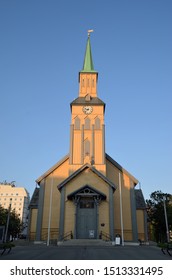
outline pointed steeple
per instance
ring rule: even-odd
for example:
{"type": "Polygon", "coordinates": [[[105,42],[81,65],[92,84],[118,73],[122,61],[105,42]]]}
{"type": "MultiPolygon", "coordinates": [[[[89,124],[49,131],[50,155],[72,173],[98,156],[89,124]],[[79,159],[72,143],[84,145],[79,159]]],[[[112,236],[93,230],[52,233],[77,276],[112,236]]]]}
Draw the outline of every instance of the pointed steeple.
{"type": "Polygon", "coordinates": [[[93,61],[92,57],[91,46],[90,39],[90,35],[88,32],[88,36],[86,48],[84,60],[83,69],[82,68],[81,72],[85,72],[90,73],[88,72],[95,73],[97,72],[94,69],[93,61]]]}
{"type": "Polygon", "coordinates": [[[88,36],[85,54],[83,68],[79,73],[79,97],[85,97],[83,98],[90,96],[93,98],[93,97],[97,97],[97,88],[98,72],[94,70],[94,68],[92,56],[90,40],[90,32],[93,32],[93,30],[88,30],[88,36]]]}

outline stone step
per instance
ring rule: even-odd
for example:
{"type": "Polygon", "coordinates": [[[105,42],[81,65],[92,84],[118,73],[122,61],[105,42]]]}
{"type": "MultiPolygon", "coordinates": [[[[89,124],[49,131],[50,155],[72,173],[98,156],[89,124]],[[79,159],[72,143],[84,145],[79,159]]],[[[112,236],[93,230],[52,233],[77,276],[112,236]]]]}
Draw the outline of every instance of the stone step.
{"type": "Polygon", "coordinates": [[[104,241],[100,239],[71,239],[69,240],[60,242],[59,240],[58,245],[60,246],[112,246],[112,242],[110,241],[104,241]]]}

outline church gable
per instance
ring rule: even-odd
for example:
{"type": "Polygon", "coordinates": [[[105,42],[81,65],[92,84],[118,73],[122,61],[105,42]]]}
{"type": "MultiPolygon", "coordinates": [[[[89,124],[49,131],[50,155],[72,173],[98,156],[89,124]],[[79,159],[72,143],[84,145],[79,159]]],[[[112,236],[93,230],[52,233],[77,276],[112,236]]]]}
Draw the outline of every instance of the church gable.
{"type": "Polygon", "coordinates": [[[110,208],[109,204],[111,200],[112,201],[111,197],[116,187],[105,177],[99,172],[95,171],[93,167],[86,165],[81,168],[76,172],[70,176],[60,184],[59,189],[63,198],[62,204],[64,219],[64,233],[72,231],[77,238],[89,238],[89,230],[94,231],[94,236],[98,239],[98,233],[100,230],[100,225],[105,224],[104,231],[109,232],[110,223],[109,219],[110,213],[109,214],[110,208]],[[87,221],[89,223],[87,231],[85,227],[84,233],[82,226],[87,221]],[[99,212],[99,223],[98,225],[97,216],[99,212]],[[78,220],[75,220],[75,213],[77,213],[76,218],[78,220]]]}
{"type": "Polygon", "coordinates": [[[86,164],[84,165],[76,171],[71,174],[71,175],[58,185],[58,189],[60,190],[65,186],[72,182],[72,181],[78,179],[79,177],[79,180],[84,182],[83,185],[86,183],[90,183],[91,185],[95,183],[96,185],[101,179],[102,184],[104,184],[109,185],[115,192],[116,187],[115,184],[114,184],[100,172],[97,170],[92,166],[88,164],[86,164]]]}
{"type": "Polygon", "coordinates": [[[66,197],[70,200],[72,200],[74,198],[79,197],[77,198],[84,197],[88,197],[86,198],[92,197],[98,199],[104,200],[106,199],[106,195],[98,190],[88,185],[86,185],[77,190],[71,193],[66,197]]]}

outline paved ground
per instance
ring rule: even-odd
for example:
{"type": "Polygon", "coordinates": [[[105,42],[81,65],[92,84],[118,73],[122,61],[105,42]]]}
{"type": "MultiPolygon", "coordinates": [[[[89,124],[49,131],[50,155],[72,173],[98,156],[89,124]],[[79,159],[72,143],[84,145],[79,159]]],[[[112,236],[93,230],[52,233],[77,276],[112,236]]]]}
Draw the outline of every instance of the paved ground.
{"type": "Polygon", "coordinates": [[[166,252],[165,256],[158,247],[152,246],[91,246],[57,246],[35,245],[17,246],[8,254],[0,255],[0,260],[172,260],[172,258],[166,252]]]}

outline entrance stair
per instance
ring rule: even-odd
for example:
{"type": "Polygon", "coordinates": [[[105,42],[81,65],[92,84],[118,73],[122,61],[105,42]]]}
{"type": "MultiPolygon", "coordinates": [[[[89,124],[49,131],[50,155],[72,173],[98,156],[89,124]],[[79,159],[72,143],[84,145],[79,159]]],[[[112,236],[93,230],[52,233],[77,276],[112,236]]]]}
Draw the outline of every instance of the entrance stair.
{"type": "Polygon", "coordinates": [[[100,239],[71,239],[69,240],[68,240],[60,242],[59,240],[58,245],[59,246],[94,246],[92,247],[97,246],[112,246],[112,241],[104,241],[100,239]]]}

